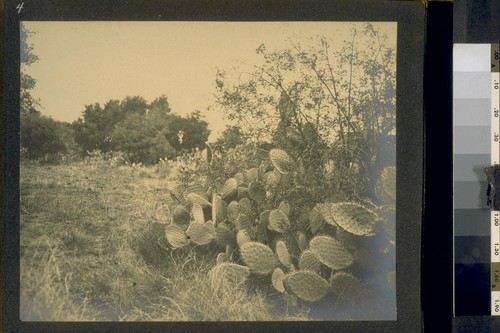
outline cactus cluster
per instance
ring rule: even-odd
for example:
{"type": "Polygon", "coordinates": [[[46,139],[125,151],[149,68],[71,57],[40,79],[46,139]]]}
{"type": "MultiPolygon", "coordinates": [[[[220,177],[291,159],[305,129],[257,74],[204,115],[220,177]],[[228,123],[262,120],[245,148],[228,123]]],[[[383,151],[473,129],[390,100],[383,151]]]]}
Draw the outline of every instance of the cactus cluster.
{"type": "MultiPolygon", "coordinates": [[[[367,285],[365,273],[369,270],[373,275],[382,270],[373,262],[371,254],[395,255],[395,167],[389,167],[383,170],[374,189],[380,206],[371,202],[323,202],[317,203],[307,200],[307,184],[302,184],[297,180],[294,160],[282,149],[270,149],[267,163],[244,170],[221,182],[220,186],[204,187],[197,185],[173,191],[171,196],[178,205],[172,211],[170,224],[165,228],[166,238],[174,250],[192,244],[196,246],[211,245],[221,249],[211,273],[212,278],[239,284],[253,277],[266,280],[285,298],[294,297],[307,302],[315,302],[329,295],[340,301],[349,301],[359,299],[367,285]]],[[[384,272],[381,280],[389,287],[395,287],[395,274],[393,270],[384,272]]]]}

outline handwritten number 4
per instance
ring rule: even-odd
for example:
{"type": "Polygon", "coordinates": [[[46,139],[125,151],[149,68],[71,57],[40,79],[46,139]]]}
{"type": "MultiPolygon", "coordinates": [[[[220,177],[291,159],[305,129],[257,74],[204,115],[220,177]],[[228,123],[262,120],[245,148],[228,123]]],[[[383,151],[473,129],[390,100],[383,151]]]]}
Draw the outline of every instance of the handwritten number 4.
{"type": "Polygon", "coordinates": [[[18,4],[16,8],[18,11],[18,13],[19,15],[22,10],[24,5],[24,2],[23,2],[19,4],[18,4]]]}

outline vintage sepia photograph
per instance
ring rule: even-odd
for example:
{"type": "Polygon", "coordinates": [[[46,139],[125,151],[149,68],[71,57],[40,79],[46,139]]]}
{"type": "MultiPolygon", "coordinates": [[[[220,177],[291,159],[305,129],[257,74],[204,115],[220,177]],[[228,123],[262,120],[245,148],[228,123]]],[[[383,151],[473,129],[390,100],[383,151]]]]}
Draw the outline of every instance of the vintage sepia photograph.
{"type": "Polygon", "coordinates": [[[396,116],[397,22],[274,21],[264,22],[215,21],[21,21],[20,26],[20,196],[19,200],[20,264],[20,320],[25,321],[158,321],[162,322],[245,321],[397,321],[396,268],[396,116]]]}

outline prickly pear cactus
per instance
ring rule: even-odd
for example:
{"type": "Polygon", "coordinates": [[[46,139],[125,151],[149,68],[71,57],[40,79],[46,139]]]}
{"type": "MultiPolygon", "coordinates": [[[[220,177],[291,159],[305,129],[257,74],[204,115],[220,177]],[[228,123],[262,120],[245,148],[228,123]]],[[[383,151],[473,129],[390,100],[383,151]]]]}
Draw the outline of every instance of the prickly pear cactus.
{"type": "Polygon", "coordinates": [[[355,300],[359,299],[362,295],[363,287],[358,279],[351,274],[344,272],[338,272],[333,275],[330,279],[330,287],[332,292],[342,301],[355,300]]]}
{"type": "Polygon", "coordinates": [[[239,205],[240,213],[248,215],[252,215],[253,211],[253,205],[250,199],[246,198],[242,198],[239,202],[239,205]]]}
{"type": "Polygon", "coordinates": [[[269,223],[268,227],[269,229],[280,233],[284,233],[290,231],[291,227],[291,226],[290,222],[288,218],[281,210],[277,209],[271,211],[269,217],[269,223]]]}
{"type": "Polygon", "coordinates": [[[245,230],[239,230],[236,235],[236,241],[239,247],[243,246],[246,243],[251,241],[251,239],[247,231],[245,230]]]}
{"type": "Polygon", "coordinates": [[[191,211],[191,213],[193,220],[194,221],[198,223],[205,223],[205,218],[202,206],[198,204],[193,204],[191,211]]]}
{"type": "Polygon", "coordinates": [[[238,190],[238,181],[234,178],[229,178],[221,188],[219,192],[220,192],[221,198],[227,201],[233,200],[237,196],[238,190]]]}
{"type": "Polygon", "coordinates": [[[315,252],[308,250],[302,252],[299,259],[299,269],[303,271],[310,271],[319,274],[321,270],[321,262],[319,257],[315,252]]]}
{"type": "Polygon", "coordinates": [[[322,215],[317,207],[314,207],[310,212],[309,217],[310,225],[310,229],[312,233],[312,234],[316,234],[323,227],[325,223],[325,221],[322,215]]]}
{"type": "Polygon", "coordinates": [[[254,272],[260,274],[268,274],[272,272],[279,264],[275,254],[269,247],[263,244],[255,242],[245,242],[240,248],[240,253],[244,261],[249,268],[254,272]]]}
{"type": "Polygon", "coordinates": [[[192,242],[198,245],[204,245],[208,244],[214,240],[216,236],[215,228],[212,222],[200,223],[193,221],[191,223],[186,231],[186,234],[192,242]]]}
{"type": "Polygon", "coordinates": [[[327,223],[340,226],[343,229],[353,234],[361,236],[375,236],[374,227],[379,218],[374,212],[356,203],[350,202],[343,202],[341,203],[333,203],[317,204],[316,206],[321,214],[325,219],[327,223]]]}
{"type": "Polygon", "coordinates": [[[336,231],[336,238],[346,249],[351,250],[355,250],[360,246],[361,240],[360,241],[361,236],[357,236],[342,229],[343,228],[338,228],[336,231]]]}
{"type": "Polygon", "coordinates": [[[176,186],[170,191],[170,195],[173,201],[179,204],[184,205],[187,203],[184,193],[184,189],[180,186],[176,186]]]}
{"type": "Polygon", "coordinates": [[[334,239],[330,237],[326,236],[315,236],[310,242],[310,250],[317,254],[321,262],[325,265],[333,269],[342,269],[347,267],[351,265],[353,261],[353,256],[345,249],[341,243],[334,239]]]}
{"type": "Polygon", "coordinates": [[[396,166],[390,166],[383,169],[378,180],[377,181],[375,187],[375,194],[380,201],[384,204],[388,205],[390,204],[394,204],[396,199],[396,166]]]}
{"type": "Polygon", "coordinates": [[[275,268],[272,274],[272,283],[276,290],[277,290],[281,293],[283,293],[285,292],[285,288],[283,282],[286,276],[282,269],[278,268],[275,268]]]}
{"type": "Polygon", "coordinates": [[[268,188],[277,186],[281,181],[282,177],[282,174],[276,170],[266,172],[264,177],[265,179],[265,183],[268,188]]]}
{"type": "Polygon", "coordinates": [[[230,245],[234,244],[235,236],[235,232],[233,231],[227,226],[223,224],[219,224],[215,229],[215,239],[218,244],[222,247],[227,247],[225,246],[230,245]]]}
{"type": "Polygon", "coordinates": [[[192,192],[186,196],[187,201],[192,204],[198,204],[202,206],[204,208],[211,207],[211,203],[205,198],[199,194],[192,192]]]}
{"type": "Polygon", "coordinates": [[[250,198],[260,203],[264,202],[266,198],[266,190],[264,185],[259,181],[252,181],[249,185],[248,189],[250,198]]]}
{"type": "Polygon", "coordinates": [[[297,231],[295,234],[295,239],[300,250],[300,251],[304,251],[309,247],[308,244],[307,236],[301,231],[297,231]]]}
{"type": "Polygon", "coordinates": [[[226,202],[222,200],[220,196],[218,195],[213,195],[212,202],[212,221],[217,225],[226,221],[228,217],[227,216],[227,210],[228,208],[226,202]]]}
{"type": "Polygon", "coordinates": [[[191,219],[190,214],[184,207],[179,205],[175,207],[172,213],[171,218],[172,223],[182,228],[183,227],[187,228],[188,225],[191,219]]]}
{"type": "Polygon", "coordinates": [[[190,242],[189,241],[184,231],[179,227],[175,225],[170,225],[166,227],[165,231],[165,235],[169,243],[174,249],[176,248],[180,248],[188,244],[190,242]]]}
{"type": "Polygon", "coordinates": [[[284,283],[285,289],[294,294],[301,299],[306,301],[311,302],[317,301],[321,299],[328,293],[329,289],[329,283],[319,275],[310,271],[299,271],[289,275],[284,279],[284,283]]]}
{"type": "Polygon", "coordinates": [[[258,180],[259,178],[259,173],[258,168],[253,168],[246,170],[244,174],[244,179],[245,183],[249,184],[258,180]]]}
{"type": "MultiPolygon", "coordinates": [[[[296,162],[283,149],[271,149],[267,155],[261,155],[260,167],[252,167],[247,164],[239,170],[233,166],[224,171],[231,178],[221,179],[219,174],[202,186],[202,182],[182,188],[182,192],[172,194],[172,198],[180,204],[171,213],[171,224],[164,229],[167,240],[173,248],[214,244],[217,250],[227,250],[217,255],[216,264],[210,272],[213,282],[234,284],[240,286],[249,279],[270,282],[283,299],[294,304],[300,300],[311,302],[319,301],[329,293],[337,302],[360,302],[374,284],[383,284],[385,288],[395,287],[395,272],[390,272],[385,265],[387,260],[380,264],[377,257],[394,255],[395,237],[395,166],[383,169],[375,187],[376,198],[357,198],[357,202],[329,202],[317,203],[317,196],[313,185],[304,182],[304,161],[299,157],[296,162]]],[[[224,162],[222,157],[214,155],[211,167],[224,162]]],[[[337,200],[341,197],[331,194],[330,198],[337,200]]]]}
{"type": "Polygon", "coordinates": [[[288,267],[291,265],[291,259],[290,254],[286,245],[284,241],[279,240],[276,244],[276,253],[278,257],[279,260],[283,266],[288,267]]]}
{"type": "Polygon", "coordinates": [[[239,204],[237,201],[233,201],[229,203],[227,210],[228,219],[229,221],[234,223],[238,217],[240,210],[239,204]]]}
{"type": "Polygon", "coordinates": [[[289,202],[285,200],[283,200],[279,205],[278,209],[282,212],[288,217],[290,216],[290,214],[291,210],[289,202]]]}
{"type": "Polygon", "coordinates": [[[284,150],[278,149],[272,149],[269,151],[269,155],[271,162],[278,172],[279,172],[283,175],[285,175],[289,173],[293,170],[294,166],[293,160],[290,157],[284,150]]]}
{"type": "Polygon", "coordinates": [[[252,229],[253,223],[253,222],[250,216],[249,215],[240,213],[237,219],[236,220],[235,224],[238,230],[246,230],[248,231],[252,229]]]}

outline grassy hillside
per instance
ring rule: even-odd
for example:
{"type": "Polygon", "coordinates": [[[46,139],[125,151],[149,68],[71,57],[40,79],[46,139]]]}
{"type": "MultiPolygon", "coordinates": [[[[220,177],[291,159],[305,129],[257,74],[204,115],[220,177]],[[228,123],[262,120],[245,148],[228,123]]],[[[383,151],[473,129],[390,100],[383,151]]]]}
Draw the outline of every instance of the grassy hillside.
{"type": "Polygon", "coordinates": [[[262,291],[249,290],[244,286],[233,286],[217,283],[207,273],[215,262],[216,249],[191,247],[171,251],[164,237],[164,224],[169,221],[172,201],[168,189],[173,186],[164,170],[152,167],[111,166],[101,160],[88,163],[52,166],[42,166],[35,164],[21,164],[20,233],[21,259],[21,320],[63,321],[152,320],[166,321],[199,320],[299,320],[310,319],[305,311],[285,309],[269,301],[273,296],[262,291]]]}

